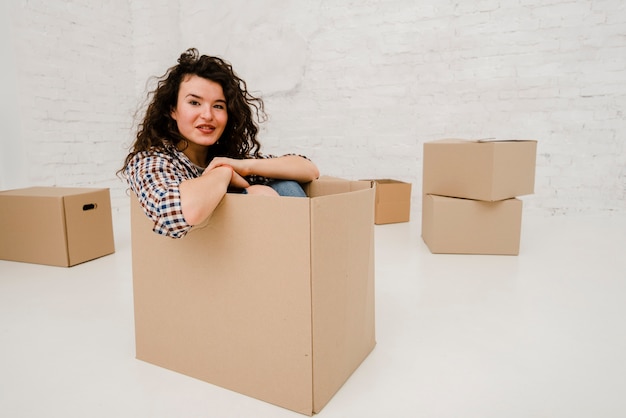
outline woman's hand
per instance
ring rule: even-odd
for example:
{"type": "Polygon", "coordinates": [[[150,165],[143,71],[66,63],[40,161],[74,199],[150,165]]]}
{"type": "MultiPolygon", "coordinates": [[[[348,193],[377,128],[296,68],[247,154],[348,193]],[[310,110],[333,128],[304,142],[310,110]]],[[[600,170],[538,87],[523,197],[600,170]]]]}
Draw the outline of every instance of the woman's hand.
{"type": "Polygon", "coordinates": [[[238,173],[233,169],[232,177],[231,179],[230,186],[231,186],[238,189],[245,189],[251,186],[250,185],[239,173],[238,173]]]}
{"type": "Polygon", "coordinates": [[[293,180],[301,183],[305,183],[313,180],[319,177],[319,171],[315,164],[309,160],[303,157],[295,155],[286,155],[281,157],[269,158],[235,159],[224,157],[215,157],[208,166],[207,170],[226,165],[232,167],[233,171],[242,177],[246,177],[252,175],[256,175],[268,178],[289,180],[293,180]]]}
{"type": "Polygon", "coordinates": [[[235,169],[232,164],[242,160],[238,160],[219,157],[220,161],[214,162],[219,159],[215,158],[204,171],[203,175],[206,175],[212,171],[218,168],[228,168],[231,172],[231,178],[229,184],[229,186],[236,188],[243,189],[247,188],[251,185],[244,179],[242,175],[238,173],[236,169],[235,169]]]}
{"type": "Polygon", "coordinates": [[[244,177],[252,174],[250,171],[250,159],[236,159],[224,157],[215,157],[210,163],[207,167],[207,170],[210,170],[220,166],[229,166],[233,169],[234,173],[239,175],[240,177],[244,177]]]}

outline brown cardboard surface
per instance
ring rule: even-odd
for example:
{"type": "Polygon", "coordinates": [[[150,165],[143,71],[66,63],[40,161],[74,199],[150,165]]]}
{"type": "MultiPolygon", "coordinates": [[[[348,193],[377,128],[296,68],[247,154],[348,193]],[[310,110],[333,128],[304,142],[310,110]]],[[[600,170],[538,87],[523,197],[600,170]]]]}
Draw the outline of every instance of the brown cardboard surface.
{"type": "Polygon", "coordinates": [[[375,346],[374,311],[374,232],[371,227],[373,215],[371,194],[368,190],[366,193],[347,193],[315,198],[311,204],[311,242],[313,321],[313,351],[314,413],[320,411],[375,346]]]}
{"type": "Polygon", "coordinates": [[[371,189],[373,185],[368,181],[349,181],[340,178],[327,176],[324,176],[317,180],[304,185],[304,189],[307,195],[312,198],[320,196],[351,192],[361,190],[371,189]]]}
{"type": "Polygon", "coordinates": [[[537,140],[508,141],[473,141],[457,139],[447,139],[424,143],[423,193],[488,201],[496,201],[534,193],[537,140]]]}
{"type": "Polygon", "coordinates": [[[425,195],[423,199],[422,216],[422,237],[432,253],[515,255],[519,254],[522,212],[522,201],[514,198],[493,202],[481,201],[432,195],[425,195]]]}
{"type": "Polygon", "coordinates": [[[412,184],[392,179],[372,179],[366,181],[371,181],[375,186],[376,191],[375,210],[375,224],[380,225],[385,224],[406,222],[410,222],[411,198],[411,192],[412,184]]]}
{"type": "Polygon", "coordinates": [[[319,197],[303,198],[227,195],[209,220],[192,230],[182,239],[173,239],[153,234],[151,222],[143,213],[133,196],[131,213],[136,341],[136,358],[308,415],[320,410],[374,347],[373,282],[373,190],[361,183],[321,179],[308,186],[319,197]],[[342,182],[343,191],[336,188],[342,182]]]}
{"type": "Polygon", "coordinates": [[[39,187],[31,187],[0,192],[0,228],[3,232],[0,238],[0,259],[68,267],[115,252],[114,243],[109,189],[83,188],[39,187]]]}

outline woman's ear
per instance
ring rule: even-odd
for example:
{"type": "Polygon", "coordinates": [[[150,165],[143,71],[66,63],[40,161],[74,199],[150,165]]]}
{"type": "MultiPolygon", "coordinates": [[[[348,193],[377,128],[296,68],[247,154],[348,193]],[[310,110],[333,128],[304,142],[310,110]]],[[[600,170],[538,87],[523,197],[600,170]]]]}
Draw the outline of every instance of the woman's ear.
{"type": "Polygon", "coordinates": [[[176,121],[177,120],[176,117],[177,113],[176,112],[176,108],[174,107],[173,106],[170,110],[170,115],[172,119],[176,121]]]}

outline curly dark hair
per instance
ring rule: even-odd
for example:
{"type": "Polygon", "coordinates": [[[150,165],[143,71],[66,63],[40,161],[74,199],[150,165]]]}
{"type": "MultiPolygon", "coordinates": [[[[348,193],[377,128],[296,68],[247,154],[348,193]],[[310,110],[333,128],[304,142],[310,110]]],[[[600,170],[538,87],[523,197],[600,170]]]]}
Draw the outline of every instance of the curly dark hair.
{"type": "MultiPolygon", "coordinates": [[[[136,138],[124,163],[125,168],[136,153],[152,149],[165,149],[169,143],[181,149],[185,149],[187,141],[179,132],[176,121],[171,117],[171,111],[176,108],[180,84],[188,75],[195,75],[212,81],[221,85],[227,104],[228,120],[224,131],[218,142],[209,148],[208,161],[217,156],[236,158],[258,157],[261,146],[257,139],[258,123],[265,119],[264,105],[262,99],[255,97],[248,92],[246,82],[238,77],[229,63],[219,57],[200,55],[196,48],[190,48],[181,54],[176,65],[168,69],[164,75],[159,77],[156,89],[148,94],[149,103],[143,120],[138,126],[136,138]]],[[[123,173],[124,167],[118,172],[123,173]]]]}

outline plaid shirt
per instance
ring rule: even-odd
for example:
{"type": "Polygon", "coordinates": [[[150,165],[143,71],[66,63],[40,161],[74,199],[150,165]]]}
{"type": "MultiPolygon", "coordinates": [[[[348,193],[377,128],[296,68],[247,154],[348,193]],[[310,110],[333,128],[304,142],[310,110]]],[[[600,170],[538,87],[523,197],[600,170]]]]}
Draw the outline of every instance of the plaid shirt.
{"type": "MultiPolygon", "coordinates": [[[[169,147],[165,150],[150,150],[137,153],[131,160],[125,169],[125,173],[129,186],[138,198],[145,213],[154,223],[153,232],[174,238],[182,238],[192,227],[183,216],[180,197],[179,184],[184,181],[198,177],[202,174],[202,169],[195,166],[184,153],[173,147],[169,147]]],[[[258,176],[251,176],[246,178],[250,184],[267,184],[272,180],[258,176]]],[[[274,158],[274,155],[264,155],[259,158],[274,158]]]]}

